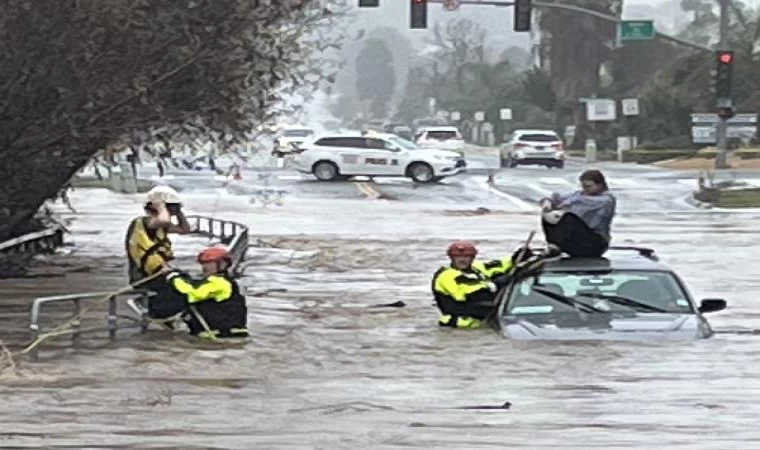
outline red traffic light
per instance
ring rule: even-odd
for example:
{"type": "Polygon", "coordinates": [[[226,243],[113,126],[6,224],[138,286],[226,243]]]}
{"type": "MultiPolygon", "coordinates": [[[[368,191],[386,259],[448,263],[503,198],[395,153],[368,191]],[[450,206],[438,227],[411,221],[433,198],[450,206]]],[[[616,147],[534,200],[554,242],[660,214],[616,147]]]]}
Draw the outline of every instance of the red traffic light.
{"type": "Polygon", "coordinates": [[[731,53],[727,53],[725,52],[719,54],[719,61],[724,64],[729,64],[732,62],[733,56],[731,53]]]}

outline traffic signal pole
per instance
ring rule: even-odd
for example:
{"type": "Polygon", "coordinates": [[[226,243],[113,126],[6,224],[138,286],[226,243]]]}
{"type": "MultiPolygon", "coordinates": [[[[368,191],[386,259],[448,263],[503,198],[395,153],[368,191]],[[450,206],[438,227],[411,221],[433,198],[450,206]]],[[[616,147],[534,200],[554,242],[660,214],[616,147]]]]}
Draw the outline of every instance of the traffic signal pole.
{"type": "MultiPolygon", "coordinates": [[[[728,167],[727,158],[728,147],[727,138],[728,118],[723,115],[719,114],[718,121],[716,128],[717,152],[715,163],[715,169],[722,169],[728,167]]],[[[728,35],[728,14],[729,0],[719,0],[720,4],[720,33],[719,50],[728,50],[727,33],[728,35]]],[[[730,95],[729,98],[724,98],[718,97],[716,107],[719,108],[732,106],[730,95]]]]}

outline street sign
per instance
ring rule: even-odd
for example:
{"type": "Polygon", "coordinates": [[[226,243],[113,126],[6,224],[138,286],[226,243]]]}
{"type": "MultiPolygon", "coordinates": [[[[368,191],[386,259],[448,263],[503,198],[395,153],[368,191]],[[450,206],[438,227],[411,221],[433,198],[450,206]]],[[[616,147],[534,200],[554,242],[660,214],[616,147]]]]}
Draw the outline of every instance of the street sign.
{"type": "Polygon", "coordinates": [[[512,115],[512,110],[509,108],[504,108],[500,109],[500,119],[503,121],[507,121],[512,120],[513,116],[512,115]]]}
{"type": "Polygon", "coordinates": [[[452,111],[450,115],[450,119],[453,121],[460,121],[461,119],[461,113],[458,111],[452,111]]]}
{"type": "MultiPolygon", "coordinates": [[[[719,119],[717,114],[705,113],[695,113],[690,115],[692,124],[691,129],[692,141],[694,144],[713,145],[717,144],[717,124],[719,119]]],[[[758,114],[748,114],[737,114],[732,118],[728,120],[727,137],[734,139],[739,139],[743,142],[748,143],[757,138],[758,114]]]]}
{"type": "Polygon", "coordinates": [[[654,22],[651,20],[644,20],[642,21],[623,21],[618,24],[620,37],[621,41],[638,40],[650,40],[654,39],[655,35],[654,22]]]}
{"type": "Polygon", "coordinates": [[[587,119],[590,121],[615,121],[617,117],[616,112],[616,103],[614,100],[606,99],[587,99],[586,103],[587,111],[587,119]]]}
{"type": "Polygon", "coordinates": [[[639,102],[637,98],[631,98],[627,99],[622,99],[622,110],[624,116],[634,116],[639,115],[639,102]]]}
{"type": "Polygon", "coordinates": [[[475,121],[479,122],[483,122],[485,119],[485,113],[481,111],[477,112],[475,112],[474,117],[475,121]]]}

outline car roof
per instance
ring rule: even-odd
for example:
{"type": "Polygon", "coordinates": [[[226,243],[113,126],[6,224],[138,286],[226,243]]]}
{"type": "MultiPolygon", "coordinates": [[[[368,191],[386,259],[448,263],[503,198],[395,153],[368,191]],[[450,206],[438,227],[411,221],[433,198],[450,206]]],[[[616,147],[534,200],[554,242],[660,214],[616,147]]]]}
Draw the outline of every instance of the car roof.
{"type": "Polygon", "coordinates": [[[428,131],[458,131],[458,128],[454,126],[437,125],[435,126],[427,126],[421,127],[421,130],[428,131]]]}
{"type": "Polygon", "coordinates": [[[398,138],[395,134],[389,133],[373,132],[363,133],[359,131],[345,131],[347,132],[342,132],[324,133],[317,135],[314,140],[316,141],[325,138],[335,138],[356,137],[375,138],[386,139],[391,137],[398,138]]]}
{"type": "Polygon", "coordinates": [[[669,267],[659,262],[651,249],[631,247],[622,247],[616,248],[612,247],[603,257],[597,258],[575,258],[567,257],[559,259],[547,261],[543,268],[543,272],[602,271],[657,271],[674,272],[669,267]]]}
{"type": "Polygon", "coordinates": [[[547,135],[558,136],[556,132],[552,130],[540,129],[518,129],[513,131],[513,134],[542,134],[547,135]]]}

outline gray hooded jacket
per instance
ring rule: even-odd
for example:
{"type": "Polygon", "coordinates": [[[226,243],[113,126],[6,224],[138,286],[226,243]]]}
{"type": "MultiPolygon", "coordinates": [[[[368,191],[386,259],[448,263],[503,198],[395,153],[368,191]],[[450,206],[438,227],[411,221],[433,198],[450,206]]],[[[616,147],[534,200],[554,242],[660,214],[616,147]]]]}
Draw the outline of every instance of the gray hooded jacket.
{"type": "Polygon", "coordinates": [[[611,237],[610,232],[611,224],[616,211],[616,198],[609,192],[604,192],[598,195],[587,195],[580,191],[564,194],[554,193],[550,199],[553,209],[560,209],[572,213],[577,216],[593,230],[601,235],[609,242],[611,237]]]}

